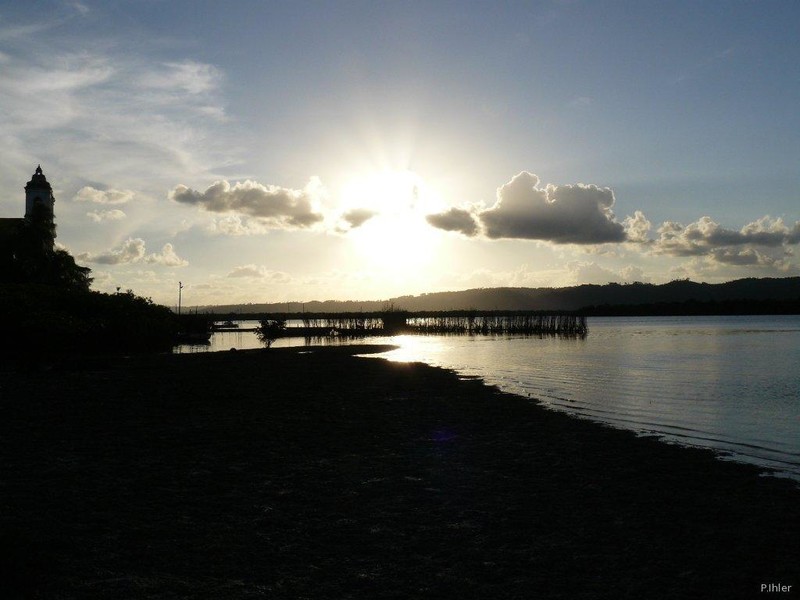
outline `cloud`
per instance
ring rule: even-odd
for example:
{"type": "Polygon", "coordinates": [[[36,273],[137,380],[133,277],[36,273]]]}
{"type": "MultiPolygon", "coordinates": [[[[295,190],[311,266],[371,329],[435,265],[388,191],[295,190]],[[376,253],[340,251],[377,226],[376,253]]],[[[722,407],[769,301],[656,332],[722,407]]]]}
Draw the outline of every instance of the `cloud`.
{"type": "Polygon", "coordinates": [[[739,230],[724,228],[707,216],[687,225],[674,222],[666,222],[657,230],[659,237],[650,244],[654,254],[678,257],[687,257],[692,260],[685,265],[683,271],[693,277],[726,276],[763,276],[767,273],[784,274],[796,269],[792,262],[793,246],[800,243],[800,221],[789,227],[781,218],[773,219],[768,215],[747,224],[739,230]]]}
{"type": "Polygon", "coordinates": [[[193,190],[184,185],[178,185],[169,194],[170,199],[179,203],[196,206],[206,211],[218,213],[237,213],[258,219],[264,225],[273,228],[308,228],[323,220],[323,215],[315,210],[314,205],[316,199],[314,191],[318,186],[318,180],[313,179],[303,190],[295,190],[272,185],[265,185],[249,180],[232,185],[226,180],[216,181],[203,192],[193,190]]]}
{"type": "Polygon", "coordinates": [[[141,261],[145,255],[145,242],[140,238],[135,239],[131,238],[122,244],[119,248],[113,249],[104,253],[96,254],[86,253],[78,254],[77,258],[82,261],[99,264],[115,265],[132,263],[141,261]]]}
{"type": "Polygon", "coordinates": [[[152,90],[181,91],[191,95],[197,95],[214,91],[218,87],[221,76],[221,72],[212,65],[188,60],[187,61],[162,63],[155,69],[145,72],[138,77],[138,81],[141,86],[152,90]]]}
{"type": "Polygon", "coordinates": [[[127,215],[122,211],[118,209],[114,209],[110,210],[106,210],[92,211],[85,214],[95,223],[99,223],[103,221],[114,221],[124,219],[127,215]]]}
{"type": "Polygon", "coordinates": [[[637,210],[632,217],[628,216],[624,219],[622,223],[626,233],[627,240],[631,242],[641,243],[645,243],[649,241],[649,233],[652,227],[651,223],[642,212],[637,210]]]}
{"type": "Polygon", "coordinates": [[[72,0],[74,1],[67,2],[67,5],[71,7],[78,13],[81,15],[87,15],[90,11],[89,7],[85,4],[76,0],[72,0]]]}
{"type": "Polygon", "coordinates": [[[583,184],[540,187],[540,177],[528,172],[521,172],[497,190],[496,204],[487,209],[472,208],[466,209],[453,208],[445,212],[427,216],[429,225],[448,231],[457,231],[468,236],[476,236],[482,228],[485,236],[491,239],[509,238],[547,241],[558,244],[596,244],[631,241],[643,241],[649,228],[649,223],[641,212],[621,223],[617,222],[612,211],[615,199],[612,189],[583,184]]]}
{"type": "Polygon", "coordinates": [[[115,265],[140,263],[159,264],[169,267],[180,267],[187,266],[188,262],[178,256],[170,243],[165,244],[160,253],[146,254],[145,242],[140,238],[130,238],[119,247],[103,253],[98,254],[84,253],[78,254],[76,258],[81,261],[98,264],[115,265]]]}
{"type": "Polygon", "coordinates": [[[356,208],[347,212],[342,215],[342,219],[348,224],[350,229],[353,229],[359,227],[369,220],[377,215],[377,211],[363,208],[356,208]]]}
{"type": "Polygon", "coordinates": [[[626,241],[624,226],[615,221],[611,208],[616,200],[611,189],[585,184],[539,187],[539,177],[529,172],[522,172],[497,190],[497,200],[494,206],[477,214],[489,238],[512,238],[551,241],[555,243],[594,244],[626,241]]]}
{"type": "Polygon", "coordinates": [[[722,248],[716,248],[710,252],[711,258],[716,262],[723,264],[739,266],[751,266],[755,265],[764,266],[782,266],[785,262],[784,257],[777,257],[761,252],[754,248],[750,247],[740,249],[722,248]]]}
{"type": "Polygon", "coordinates": [[[596,284],[601,285],[609,283],[619,283],[646,282],[648,281],[641,268],[630,265],[618,271],[606,268],[594,262],[583,262],[575,261],[567,264],[568,278],[574,284],[596,284]]]}
{"type": "Polygon", "coordinates": [[[648,283],[650,282],[650,278],[646,276],[641,268],[630,265],[620,270],[619,274],[624,282],[635,282],[648,283]]]}
{"type": "MultiPolygon", "coordinates": [[[[51,62],[28,60],[13,56],[4,69],[0,82],[0,91],[3,95],[5,118],[0,117],[0,122],[5,122],[10,133],[21,133],[25,130],[39,130],[66,125],[74,122],[84,116],[88,117],[90,110],[89,104],[94,104],[88,97],[94,91],[109,85],[118,73],[117,69],[107,57],[83,53],[64,53],[51,62]]],[[[96,111],[95,118],[102,117],[96,111]]]]}
{"type": "Polygon", "coordinates": [[[252,278],[265,279],[275,283],[288,283],[292,281],[291,277],[287,274],[283,272],[270,270],[263,266],[258,266],[253,264],[249,264],[236,267],[226,275],[230,278],[252,278]]]}
{"type": "Polygon", "coordinates": [[[135,193],[130,190],[117,190],[113,189],[103,190],[99,190],[90,186],[85,186],[78,191],[74,198],[75,201],[82,202],[90,202],[100,204],[123,204],[128,202],[134,197],[135,193]]]}
{"type": "Polygon", "coordinates": [[[477,235],[479,231],[478,224],[474,215],[467,209],[452,208],[442,213],[427,215],[426,219],[429,224],[437,228],[447,231],[456,231],[470,237],[477,235]]]}
{"type": "Polygon", "coordinates": [[[34,34],[39,26],[3,27],[0,23],[0,40],[4,41],[0,87],[3,109],[0,114],[3,143],[0,147],[0,161],[9,166],[45,162],[79,178],[90,178],[87,167],[114,182],[146,182],[143,192],[152,194],[173,182],[175,171],[196,177],[234,162],[239,147],[232,139],[234,132],[220,127],[227,119],[222,91],[223,73],[213,65],[191,60],[156,61],[147,54],[152,49],[138,40],[115,37],[112,43],[104,43],[102,36],[91,47],[77,52],[67,36],[34,34]],[[136,51],[116,50],[135,43],[136,51]],[[31,34],[37,39],[36,44],[30,45],[31,34]]]}
{"type": "Polygon", "coordinates": [[[165,243],[160,253],[151,254],[145,257],[145,262],[150,263],[154,263],[169,267],[183,267],[189,265],[188,261],[179,257],[176,253],[171,243],[165,243]]]}
{"type": "Polygon", "coordinates": [[[265,233],[270,229],[259,222],[258,220],[245,218],[244,221],[239,215],[230,215],[214,220],[207,228],[208,233],[233,236],[260,235],[265,233]]]}
{"type": "Polygon", "coordinates": [[[685,226],[676,222],[665,222],[658,230],[659,237],[655,242],[654,249],[656,253],[674,256],[715,256],[734,260],[734,256],[751,257],[755,255],[751,252],[743,254],[741,249],[734,251],[734,248],[746,246],[751,250],[757,246],[764,248],[779,248],[800,243],[800,222],[796,222],[792,227],[787,226],[780,218],[775,219],[765,216],[746,225],[738,231],[724,228],[706,215],[695,222],[685,226]]]}

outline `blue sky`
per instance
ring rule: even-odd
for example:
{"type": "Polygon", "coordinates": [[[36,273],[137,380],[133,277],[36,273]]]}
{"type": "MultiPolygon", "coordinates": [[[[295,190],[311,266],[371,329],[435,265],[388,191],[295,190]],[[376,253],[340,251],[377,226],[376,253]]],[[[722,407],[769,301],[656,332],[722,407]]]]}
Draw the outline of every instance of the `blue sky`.
{"type": "Polygon", "coordinates": [[[748,276],[798,276],[800,173],[800,52],[796,43],[800,6],[793,2],[352,2],[311,3],[162,1],[103,2],[79,1],[0,3],[0,216],[18,216],[23,206],[22,188],[39,162],[55,189],[59,242],[93,270],[97,290],[128,289],[173,304],[180,279],[189,304],[363,298],[500,285],[533,286],[634,281],[662,282],[684,277],[713,282],[748,276]]]}

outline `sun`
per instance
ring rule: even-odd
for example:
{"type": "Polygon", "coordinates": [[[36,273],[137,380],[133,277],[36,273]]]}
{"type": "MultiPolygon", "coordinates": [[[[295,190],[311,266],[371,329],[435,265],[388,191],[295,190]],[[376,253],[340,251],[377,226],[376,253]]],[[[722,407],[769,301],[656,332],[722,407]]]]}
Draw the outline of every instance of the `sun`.
{"type": "Polygon", "coordinates": [[[435,257],[440,236],[425,220],[426,215],[439,211],[442,204],[438,193],[433,186],[429,185],[416,173],[406,170],[381,170],[352,177],[343,188],[342,196],[345,216],[350,211],[357,211],[364,222],[352,223],[347,235],[351,238],[357,259],[366,266],[389,269],[398,275],[407,274],[411,271],[422,268],[435,257]]]}

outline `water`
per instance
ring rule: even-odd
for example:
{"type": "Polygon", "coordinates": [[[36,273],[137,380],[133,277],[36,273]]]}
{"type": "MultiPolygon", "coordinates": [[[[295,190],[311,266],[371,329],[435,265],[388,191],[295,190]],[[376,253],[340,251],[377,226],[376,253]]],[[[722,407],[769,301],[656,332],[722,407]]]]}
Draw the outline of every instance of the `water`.
{"type": "MultiPolygon", "coordinates": [[[[380,355],[393,361],[418,361],[478,376],[504,390],[537,399],[545,405],[580,417],[663,437],[668,442],[713,448],[726,458],[752,463],[800,481],[800,316],[770,316],[762,317],[696,317],[590,318],[588,335],[584,340],[549,337],[427,336],[399,336],[392,338],[370,338],[366,341],[397,344],[400,349],[380,355]]],[[[211,349],[261,347],[254,334],[226,333],[213,335],[211,349]]],[[[303,344],[303,340],[278,340],[274,346],[303,344]]]]}

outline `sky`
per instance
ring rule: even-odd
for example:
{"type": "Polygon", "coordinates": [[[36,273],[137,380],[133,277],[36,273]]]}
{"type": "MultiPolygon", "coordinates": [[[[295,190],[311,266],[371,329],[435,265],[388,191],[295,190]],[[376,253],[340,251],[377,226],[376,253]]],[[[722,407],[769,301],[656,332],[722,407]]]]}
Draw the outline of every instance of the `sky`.
{"type": "Polygon", "coordinates": [[[800,4],[793,1],[722,1],[340,2],[51,0],[23,2],[0,0],[0,217],[24,214],[24,187],[39,163],[54,189],[58,243],[92,270],[94,289],[111,293],[118,287],[174,306],[181,281],[183,306],[339,299],[381,300],[400,295],[496,286],[540,287],[612,282],[723,281],[744,277],[800,276],[800,43],[800,4]]]}

